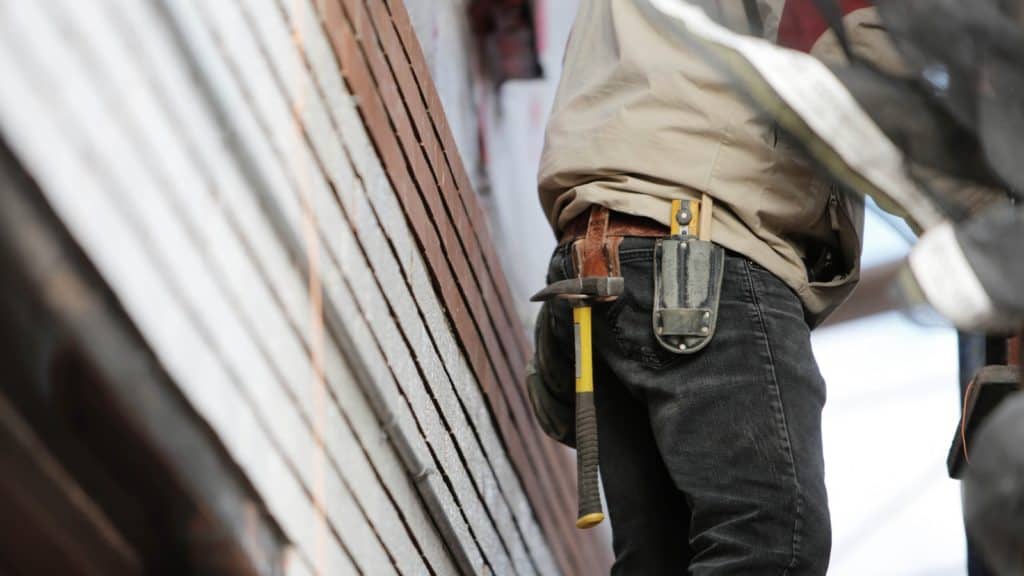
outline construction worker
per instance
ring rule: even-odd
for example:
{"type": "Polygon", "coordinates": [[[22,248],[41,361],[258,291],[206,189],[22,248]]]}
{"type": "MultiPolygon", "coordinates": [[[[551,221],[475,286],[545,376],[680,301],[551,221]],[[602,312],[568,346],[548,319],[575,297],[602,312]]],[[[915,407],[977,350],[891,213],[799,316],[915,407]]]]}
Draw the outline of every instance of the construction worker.
{"type": "MultiPolygon", "coordinates": [[[[662,35],[635,0],[582,0],[568,45],[561,80],[549,124],[539,174],[540,199],[560,242],[550,261],[548,284],[586,276],[584,269],[624,279],[621,294],[591,294],[593,397],[597,420],[600,472],[614,537],[614,574],[825,574],[832,543],[822,455],[821,414],[827,392],[810,347],[810,332],[849,295],[859,278],[864,202],[821,179],[770,118],[746,103],[723,74],[696,52],[662,35]],[[683,247],[701,248],[703,256],[688,260],[683,247]],[[665,241],[680,237],[669,260],[665,241]],[[699,297],[683,307],[688,294],[699,297]]],[[[699,2],[714,19],[733,30],[762,37],[840,65],[844,54],[812,0],[703,1],[699,2]]],[[[572,445],[571,376],[564,367],[574,348],[572,300],[547,301],[538,320],[538,368],[542,385],[529,390],[540,421],[548,433],[572,445]]],[[[873,7],[863,0],[845,0],[834,5],[842,11],[850,46],[861,58],[894,70],[896,58],[873,7]]]]}

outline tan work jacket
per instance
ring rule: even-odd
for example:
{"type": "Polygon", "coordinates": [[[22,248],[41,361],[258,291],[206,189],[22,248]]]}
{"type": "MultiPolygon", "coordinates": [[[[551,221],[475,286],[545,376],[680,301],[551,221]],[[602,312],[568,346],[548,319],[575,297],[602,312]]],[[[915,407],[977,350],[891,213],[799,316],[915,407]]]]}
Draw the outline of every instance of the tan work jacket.
{"type": "MultiPolygon", "coordinates": [[[[809,323],[816,326],[848,296],[858,280],[864,213],[863,200],[844,194],[816,175],[803,157],[774,126],[772,119],[751,108],[725,77],[691,50],[660,34],[630,0],[582,0],[568,45],[562,77],[549,123],[539,172],[539,191],[542,205],[556,231],[592,204],[668,223],[671,198],[699,198],[702,191],[716,199],[711,240],[756,262],[784,280],[801,297],[809,323]],[[809,278],[805,260],[824,244],[842,256],[841,273],[829,278],[809,278]]],[[[843,59],[833,33],[816,20],[810,0],[758,0],[763,36],[839,64],[843,59]]],[[[897,66],[894,52],[879,25],[875,9],[858,0],[842,0],[851,45],[857,54],[888,68],[897,66]]],[[[740,1],[704,0],[703,4],[718,4],[717,19],[741,32],[750,23],[740,1]]]]}

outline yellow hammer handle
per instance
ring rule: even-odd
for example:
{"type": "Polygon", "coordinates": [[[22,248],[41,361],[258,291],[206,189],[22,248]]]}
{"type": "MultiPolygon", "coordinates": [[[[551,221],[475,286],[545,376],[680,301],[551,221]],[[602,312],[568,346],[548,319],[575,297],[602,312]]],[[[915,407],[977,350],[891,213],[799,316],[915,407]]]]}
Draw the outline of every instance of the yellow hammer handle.
{"type": "Polygon", "coordinates": [[[573,309],[576,367],[575,389],[576,393],[576,433],[578,500],[578,515],[576,526],[581,529],[593,527],[600,523],[604,518],[599,485],[599,461],[597,421],[594,400],[593,362],[592,355],[592,315],[590,306],[578,306],[573,309]]]}

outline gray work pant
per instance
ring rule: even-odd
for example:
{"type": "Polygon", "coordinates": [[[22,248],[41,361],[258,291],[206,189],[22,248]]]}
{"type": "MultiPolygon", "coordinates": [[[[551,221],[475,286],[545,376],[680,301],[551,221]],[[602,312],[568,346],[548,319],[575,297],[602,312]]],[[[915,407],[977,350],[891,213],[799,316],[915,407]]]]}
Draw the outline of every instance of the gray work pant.
{"type": "MultiPolygon", "coordinates": [[[[660,347],[654,337],[651,318],[653,238],[626,238],[619,253],[627,293],[616,302],[594,305],[595,399],[598,411],[601,476],[613,530],[616,559],[612,573],[633,575],[682,574],[795,574],[822,575],[827,570],[831,538],[822,456],[821,413],[825,400],[825,386],[811,351],[809,332],[798,297],[782,281],[756,264],[735,253],[727,253],[717,331],[709,347],[693,355],[678,355],[660,347]]],[[[572,346],[571,309],[565,301],[552,304],[554,337],[564,346],[572,346]]],[[[556,249],[549,268],[548,282],[575,276],[568,244],[556,249]]]]}

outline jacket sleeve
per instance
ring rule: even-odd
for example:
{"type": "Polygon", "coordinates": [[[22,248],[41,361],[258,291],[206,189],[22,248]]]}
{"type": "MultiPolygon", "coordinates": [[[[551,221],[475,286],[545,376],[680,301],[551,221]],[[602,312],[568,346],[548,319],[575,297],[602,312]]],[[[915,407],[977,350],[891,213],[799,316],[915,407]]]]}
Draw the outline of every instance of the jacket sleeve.
{"type": "MultiPolygon", "coordinates": [[[[848,62],[836,32],[832,30],[819,9],[816,0],[761,0],[761,9],[765,22],[766,35],[781,46],[811,54],[831,65],[841,65],[848,62]]],[[[884,27],[877,10],[870,0],[834,0],[842,17],[842,22],[851,50],[856,57],[887,73],[901,76],[906,74],[906,70],[884,27]]]]}

